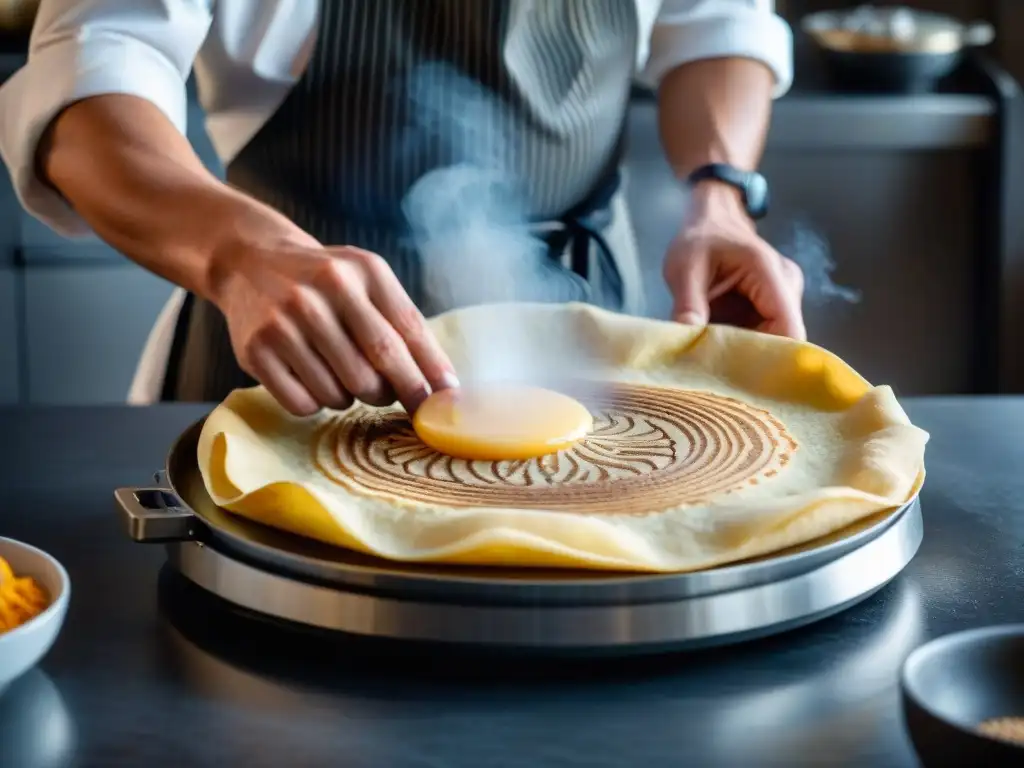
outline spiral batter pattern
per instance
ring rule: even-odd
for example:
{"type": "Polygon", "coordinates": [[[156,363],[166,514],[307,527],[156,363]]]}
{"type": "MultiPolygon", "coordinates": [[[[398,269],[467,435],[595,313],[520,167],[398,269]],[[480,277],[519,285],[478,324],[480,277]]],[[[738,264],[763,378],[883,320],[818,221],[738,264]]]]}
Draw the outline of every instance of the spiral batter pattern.
{"type": "Polygon", "coordinates": [[[592,433],[568,450],[526,461],[468,461],[439,454],[421,443],[405,413],[357,410],[339,415],[319,433],[314,453],[318,467],[329,479],[359,494],[406,498],[410,502],[451,507],[494,507],[535,508],[597,514],[644,514],[687,505],[696,505],[774,476],[787,465],[798,445],[780,422],[765,410],[728,397],[705,392],[616,383],[600,390],[572,393],[591,410],[595,420],[592,433]]]}

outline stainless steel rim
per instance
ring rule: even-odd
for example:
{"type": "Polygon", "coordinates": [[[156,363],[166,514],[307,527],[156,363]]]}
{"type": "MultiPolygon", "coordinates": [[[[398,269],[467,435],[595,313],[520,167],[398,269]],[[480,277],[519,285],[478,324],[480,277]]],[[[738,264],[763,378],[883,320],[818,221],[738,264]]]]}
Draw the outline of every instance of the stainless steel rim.
{"type": "MultiPolygon", "coordinates": [[[[281,576],[343,590],[370,591],[403,599],[519,605],[614,605],[704,597],[787,580],[813,571],[866,545],[898,525],[914,502],[865,524],[853,534],[848,529],[833,536],[831,541],[816,541],[784,554],[694,573],[655,575],[428,566],[391,563],[294,537],[250,522],[220,510],[208,496],[196,463],[196,446],[203,421],[198,422],[185,431],[167,455],[167,481],[176,496],[165,510],[138,510],[129,524],[130,535],[138,541],[193,539],[209,544],[236,560],[281,576]],[[146,525],[157,535],[146,533],[146,525]]],[[[122,509],[131,504],[130,489],[121,489],[118,499],[122,509]]]]}
{"type": "Polygon", "coordinates": [[[900,573],[915,555],[924,534],[919,504],[915,501],[884,533],[855,550],[807,572],[786,579],[727,592],[670,601],[608,605],[550,606],[476,605],[409,599],[338,589],[296,580],[242,562],[199,542],[179,542],[168,544],[169,562],[187,579],[237,606],[289,622],[356,635],[431,642],[528,649],[620,651],[676,649],[726,644],[777,632],[834,614],[874,593],[900,573]]]}

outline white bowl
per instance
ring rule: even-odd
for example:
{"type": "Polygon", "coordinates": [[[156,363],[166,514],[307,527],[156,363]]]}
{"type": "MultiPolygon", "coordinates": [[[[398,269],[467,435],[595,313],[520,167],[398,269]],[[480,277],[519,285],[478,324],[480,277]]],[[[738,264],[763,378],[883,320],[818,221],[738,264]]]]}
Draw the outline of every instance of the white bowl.
{"type": "Polygon", "coordinates": [[[71,592],[69,576],[61,564],[50,555],[37,548],[8,538],[0,537],[0,557],[7,561],[17,576],[31,576],[47,591],[51,602],[47,609],[37,616],[17,628],[0,634],[0,691],[39,663],[52,647],[64,623],[71,592]]]}

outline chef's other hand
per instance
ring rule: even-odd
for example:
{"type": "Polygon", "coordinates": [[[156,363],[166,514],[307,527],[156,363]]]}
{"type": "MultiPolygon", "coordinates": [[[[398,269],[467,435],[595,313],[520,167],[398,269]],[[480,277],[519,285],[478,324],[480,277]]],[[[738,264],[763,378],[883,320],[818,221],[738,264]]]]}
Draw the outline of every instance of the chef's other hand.
{"type": "Polygon", "coordinates": [[[708,183],[695,189],[690,202],[690,211],[682,229],[669,248],[664,265],[664,275],[673,298],[673,319],[686,324],[704,325],[710,322],[744,327],[768,333],[802,339],[806,338],[801,306],[804,284],[802,271],[796,263],[780,254],[759,236],[736,190],[708,183]]]}
{"type": "Polygon", "coordinates": [[[284,408],[296,416],[312,415],[322,407],[341,409],[349,406],[354,398],[371,405],[388,405],[398,400],[411,414],[431,391],[458,385],[451,363],[389,266],[379,255],[354,247],[324,247],[311,238],[289,236],[279,247],[232,247],[218,256],[219,284],[215,302],[226,317],[233,349],[242,369],[266,387],[284,408]]]}

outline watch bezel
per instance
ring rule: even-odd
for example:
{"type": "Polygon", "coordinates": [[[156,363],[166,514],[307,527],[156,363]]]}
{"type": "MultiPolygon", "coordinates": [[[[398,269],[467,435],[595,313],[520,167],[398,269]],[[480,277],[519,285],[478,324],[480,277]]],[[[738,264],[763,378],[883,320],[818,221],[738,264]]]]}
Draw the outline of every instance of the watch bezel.
{"type": "Polygon", "coordinates": [[[769,211],[770,191],[767,179],[756,171],[746,171],[727,164],[719,163],[711,163],[696,169],[687,178],[687,185],[691,187],[705,181],[717,181],[733,187],[740,191],[747,214],[754,220],[759,220],[765,217],[769,211]]]}

